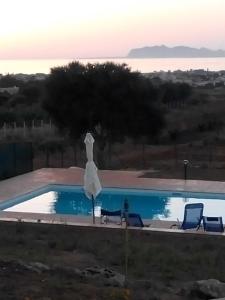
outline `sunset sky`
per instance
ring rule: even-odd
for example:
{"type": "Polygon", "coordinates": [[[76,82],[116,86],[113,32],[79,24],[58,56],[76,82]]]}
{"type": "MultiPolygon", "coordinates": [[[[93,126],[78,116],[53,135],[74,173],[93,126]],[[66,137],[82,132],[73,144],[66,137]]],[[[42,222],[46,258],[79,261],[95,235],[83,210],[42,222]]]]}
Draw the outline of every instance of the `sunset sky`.
{"type": "Polygon", "coordinates": [[[184,45],[194,47],[205,47],[213,49],[225,49],[224,29],[225,25],[225,0],[41,0],[37,1],[27,0],[9,0],[1,2],[0,33],[0,59],[23,58],[80,58],[103,57],[119,57],[126,56],[131,48],[164,44],[168,46],[184,45]]]}

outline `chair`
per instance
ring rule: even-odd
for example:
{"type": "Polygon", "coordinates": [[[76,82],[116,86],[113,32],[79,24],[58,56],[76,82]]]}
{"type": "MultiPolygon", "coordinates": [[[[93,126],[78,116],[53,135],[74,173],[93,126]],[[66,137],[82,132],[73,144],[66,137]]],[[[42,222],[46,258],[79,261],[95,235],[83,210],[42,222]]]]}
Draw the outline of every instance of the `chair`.
{"type": "Polygon", "coordinates": [[[223,224],[222,217],[211,217],[203,216],[203,223],[204,231],[215,232],[224,232],[224,228],[223,224]]]}
{"type": "MultiPolygon", "coordinates": [[[[191,204],[186,204],[185,206],[184,213],[184,217],[183,221],[181,225],[178,225],[178,228],[181,229],[185,230],[188,229],[192,229],[196,228],[198,230],[200,226],[202,220],[203,214],[203,210],[204,206],[203,203],[193,203],[191,204]]],[[[176,224],[174,224],[170,227],[177,226],[177,224],[176,224]]],[[[179,224],[179,219],[178,222],[179,224]]]]}
{"type": "Polygon", "coordinates": [[[122,223],[122,211],[120,210],[113,211],[109,211],[104,209],[101,209],[101,222],[102,224],[106,223],[106,224],[110,222],[111,223],[118,224],[116,225],[121,225],[122,223]]]}
{"type": "Polygon", "coordinates": [[[140,215],[138,214],[133,213],[129,213],[127,217],[127,222],[128,226],[139,227],[144,227],[144,225],[140,215]]]}

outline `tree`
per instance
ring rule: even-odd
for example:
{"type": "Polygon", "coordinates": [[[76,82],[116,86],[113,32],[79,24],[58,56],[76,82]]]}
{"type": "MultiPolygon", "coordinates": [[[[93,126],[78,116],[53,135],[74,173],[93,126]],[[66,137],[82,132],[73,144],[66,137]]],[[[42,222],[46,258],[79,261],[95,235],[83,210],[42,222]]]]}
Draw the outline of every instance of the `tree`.
{"type": "Polygon", "coordinates": [[[189,98],[192,92],[191,86],[186,83],[178,83],[166,82],[161,85],[162,93],[162,101],[168,105],[168,107],[172,107],[176,108],[179,106],[184,105],[186,99],[187,100],[189,98]]]}
{"type": "Polygon", "coordinates": [[[41,91],[39,86],[38,86],[33,83],[34,84],[28,84],[22,88],[20,94],[21,94],[25,97],[27,106],[28,105],[32,105],[34,103],[39,101],[41,95],[41,91]]]}
{"type": "Polygon", "coordinates": [[[154,88],[149,79],[144,77],[139,72],[132,72],[125,64],[119,65],[110,62],[101,64],[91,64],[83,65],[77,62],[73,62],[66,66],[53,68],[49,76],[46,81],[46,95],[43,106],[48,112],[57,126],[62,130],[68,131],[70,136],[75,140],[79,138],[89,130],[94,134],[98,147],[98,162],[100,167],[104,167],[103,153],[107,143],[120,140],[126,137],[153,136],[157,136],[163,125],[163,118],[161,110],[157,106],[158,93],[155,87],[154,88]]]}

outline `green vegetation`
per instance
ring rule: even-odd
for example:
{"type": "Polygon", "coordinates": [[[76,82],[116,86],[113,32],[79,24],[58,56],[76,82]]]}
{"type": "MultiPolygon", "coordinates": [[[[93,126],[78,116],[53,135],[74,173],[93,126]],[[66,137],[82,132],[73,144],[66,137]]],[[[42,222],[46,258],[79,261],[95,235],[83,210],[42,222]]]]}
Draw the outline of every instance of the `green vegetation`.
{"type": "Polygon", "coordinates": [[[41,120],[41,119],[46,120],[49,118],[46,113],[42,108],[41,104],[43,95],[44,87],[44,82],[39,80],[35,80],[31,79],[30,81],[24,82],[15,78],[13,75],[5,75],[0,80],[0,88],[18,87],[19,89],[18,93],[12,94],[6,91],[0,92],[0,123],[2,127],[5,122],[16,122],[22,124],[24,121],[41,120]]]}
{"type": "Polygon", "coordinates": [[[163,118],[163,114],[160,110],[157,89],[153,87],[149,79],[136,72],[131,72],[129,68],[124,65],[117,65],[112,63],[83,65],[75,62],[64,67],[60,67],[52,69],[46,83],[46,98],[44,102],[44,107],[60,129],[69,132],[70,137],[75,140],[80,139],[85,132],[90,131],[94,134],[98,147],[98,162],[100,167],[104,167],[102,159],[106,145],[120,141],[123,141],[125,137],[136,138],[146,137],[150,138],[157,137],[164,123],[163,118]]]}
{"type": "MultiPolygon", "coordinates": [[[[190,159],[193,168],[203,169],[202,176],[206,174],[205,169],[225,168],[225,132],[224,128],[225,92],[225,86],[191,87],[184,83],[175,83],[147,78],[139,73],[130,71],[125,65],[115,65],[111,63],[92,65],[83,65],[75,62],[67,66],[60,68],[53,68],[51,73],[46,79],[38,80],[31,76],[29,80],[23,81],[12,75],[3,76],[0,80],[0,88],[19,86],[19,92],[12,95],[6,92],[0,92],[0,111],[1,123],[0,138],[1,142],[8,142],[31,141],[34,146],[34,169],[46,166],[55,167],[77,165],[83,167],[85,160],[83,142],[83,134],[90,129],[96,139],[95,150],[97,154],[100,168],[119,169],[146,169],[150,167],[161,170],[160,177],[167,173],[172,176],[174,171],[182,167],[182,159],[190,159]]],[[[207,179],[218,179],[211,171],[212,176],[207,179]]],[[[151,176],[158,176],[153,172],[151,176]]]]}

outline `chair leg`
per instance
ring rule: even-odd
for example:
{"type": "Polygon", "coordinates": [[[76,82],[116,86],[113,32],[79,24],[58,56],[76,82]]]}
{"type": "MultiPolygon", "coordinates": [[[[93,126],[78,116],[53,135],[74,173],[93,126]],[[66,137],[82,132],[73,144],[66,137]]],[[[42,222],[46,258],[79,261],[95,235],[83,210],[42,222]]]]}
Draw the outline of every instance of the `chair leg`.
{"type": "Polygon", "coordinates": [[[171,229],[176,226],[177,228],[178,226],[178,224],[174,224],[170,225],[170,227],[171,229]]]}

